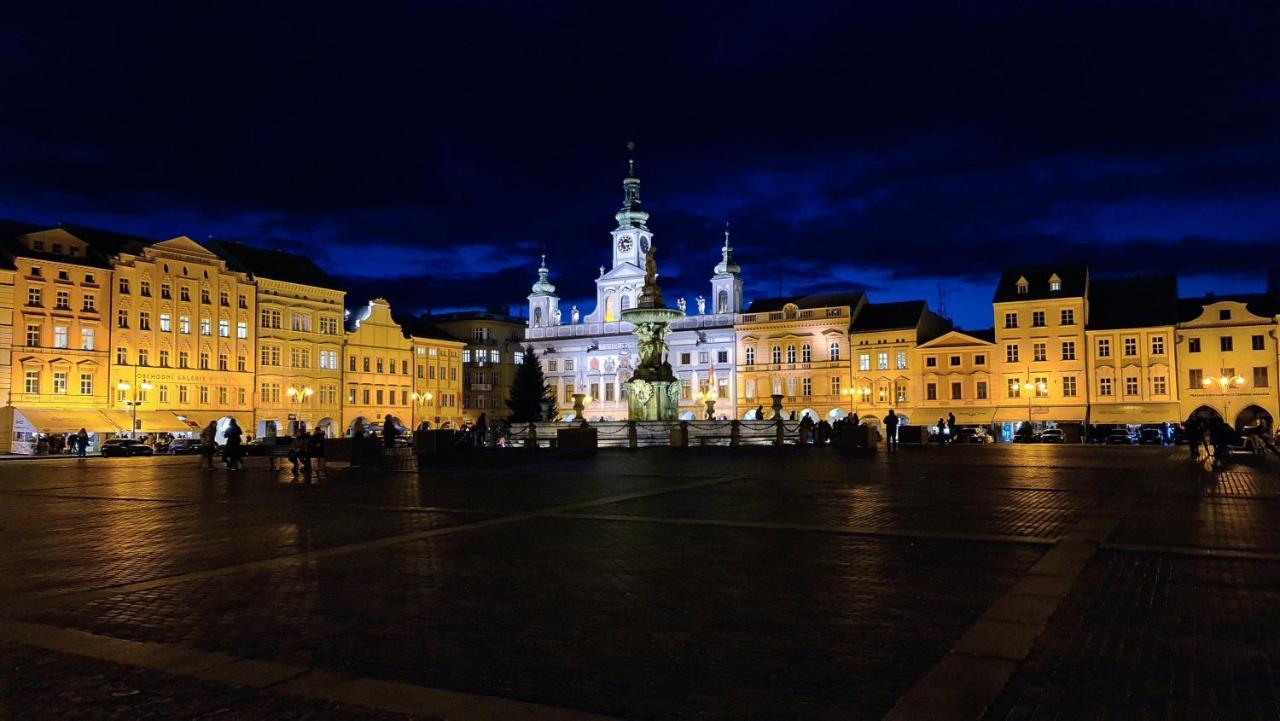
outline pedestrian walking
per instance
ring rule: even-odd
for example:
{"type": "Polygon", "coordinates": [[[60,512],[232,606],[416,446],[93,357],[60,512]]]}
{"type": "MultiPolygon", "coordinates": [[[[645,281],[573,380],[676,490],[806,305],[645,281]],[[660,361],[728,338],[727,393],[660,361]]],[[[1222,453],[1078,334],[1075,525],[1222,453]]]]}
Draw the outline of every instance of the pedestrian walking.
{"type": "Polygon", "coordinates": [[[224,462],[228,470],[243,470],[242,459],[242,444],[243,432],[233,417],[223,435],[226,442],[224,446],[224,462]]]}
{"type": "Polygon", "coordinates": [[[957,434],[957,423],[956,418],[953,412],[949,412],[947,418],[948,433],[947,440],[948,444],[953,443],[957,434]]]}
{"type": "Polygon", "coordinates": [[[201,458],[200,465],[200,469],[206,469],[213,470],[214,466],[213,458],[217,447],[216,440],[216,422],[211,420],[201,432],[199,438],[199,450],[201,458]]]}
{"type": "Polygon", "coordinates": [[[1233,432],[1231,428],[1220,418],[1216,418],[1211,423],[1209,439],[1213,447],[1213,462],[1215,466],[1224,467],[1229,463],[1229,448],[1233,432]]]}
{"type": "Polygon", "coordinates": [[[883,422],[885,427],[887,447],[889,451],[896,451],[898,447],[898,431],[900,419],[891,407],[883,422]]]}
{"type": "Polygon", "coordinates": [[[487,417],[483,411],[475,424],[476,446],[482,448],[486,446],[488,428],[487,417]]]}

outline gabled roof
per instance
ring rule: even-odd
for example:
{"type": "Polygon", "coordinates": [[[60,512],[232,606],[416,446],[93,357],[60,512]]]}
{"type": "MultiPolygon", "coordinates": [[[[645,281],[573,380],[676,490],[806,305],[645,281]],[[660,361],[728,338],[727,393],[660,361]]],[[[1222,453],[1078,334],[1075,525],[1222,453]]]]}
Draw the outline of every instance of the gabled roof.
{"type": "Polygon", "coordinates": [[[1209,295],[1202,297],[1179,299],[1177,303],[1177,320],[1181,323],[1194,321],[1202,315],[1205,307],[1214,303],[1225,301],[1244,303],[1248,311],[1257,316],[1268,318],[1274,316],[1276,312],[1271,299],[1264,293],[1253,293],[1251,294],[1209,295]]]}
{"type": "Polygon", "coordinates": [[[944,348],[965,345],[994,345],[994,329],[982,329],[973,331],[957,330],[952,330],[942,334],[928,341],[919,344],[918,348],[944,348]]]}
{"type": "Polygon", "coordinates": [[[286,251],[256,247],[236,241],[220,241],[211,239],[202,243],[215,253],[224,258],[234,269],[249,273],[257,277],[341,291],[346,290],[307,256],[286,251]]]}
{"type": "Polygon", "coordinates": [[[139,253],[143,247],[156,243],[157,239],[144,237],[77,224],[62,222],[58,226],[89,244],[96,251],[104,256],[110,256],[125,252],[130,253],[139,253]]]}
{"type": "Polygon", "coordinates": [[[1088,269],[1084,263],[1065,263],[1058,265],[1015,267],[1004,269],[992,301],[996,303],[1084,296],[1088,287],[1088,269]],[[1050,278],[1056,274],[1062,283],[1061,291],[1050,291],[1050,278]],[[1018,294],[1018,282],[1024,278],[1027,283],[1027,292],[1018,294]]]}
{"type": "Polygon", "coordinates": [[[908,301],[885,303],[868,303],[863,306],[854,319],[851,328],[851,332],[865,332],[900,329],[916,328],[928,310],[924,300],[912,300],[908,301]]]}
{"type": "Polygon", "coordinates": [[[753,301],[745,312],[768,312],[780,310],[789,303],[795,304],[800,309],[847,306],[853,309],[865,300],[865,291],[850,291],[768,298],[753,301]]]}
{"type": "Polygon", "coordinates": [[[1094,330],[1171,326],[1178,322],[1177,280],[1175,276],[1152,276],[1142,277],[1091,280],[1089,292],[1090,299],[1087,329],[1094,330]]]}

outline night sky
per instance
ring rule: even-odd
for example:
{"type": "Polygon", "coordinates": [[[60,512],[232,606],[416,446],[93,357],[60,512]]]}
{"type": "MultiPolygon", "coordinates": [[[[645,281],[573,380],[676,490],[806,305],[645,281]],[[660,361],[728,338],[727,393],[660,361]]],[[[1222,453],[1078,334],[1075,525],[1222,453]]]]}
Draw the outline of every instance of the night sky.
{"type": "Polygon", "coordinates": [[[966,328],[990,326],[995,275],[1006,264],[1088,259],[1097,275],[1180,271],[1182,294],[1261,289],[1280,229],[1280,4],[1144,2],[801,3],[329,3],[303,3],[4,3],[0,17],[0,216],[42,223],[72,221],[158,237],[224,238],[309,253],[349,287],[353,303],[382,294],[400,309],[441,310],[507,302],[523,307],[543,246],[564,304],[592,309],[597,266],[609,262],[609,231],[622,196],[627,140],[633,140],[668,300],[705,292],[728,220],[749,297],[863,286],[879,301],[946,296],[948,312],[966,328]]]}

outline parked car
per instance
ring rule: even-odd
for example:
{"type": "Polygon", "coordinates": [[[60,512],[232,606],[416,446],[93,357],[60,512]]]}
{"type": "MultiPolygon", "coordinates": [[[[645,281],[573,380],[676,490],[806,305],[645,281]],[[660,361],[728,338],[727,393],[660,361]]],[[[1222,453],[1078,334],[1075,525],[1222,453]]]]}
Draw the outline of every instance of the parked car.
{"type": "Polygon", "coordinates": [[[1143,428],[1139,430],[1138,441],[1139,444],[1150,445],[1165,445],[1165,437],[1163,431],[1158,428],[1143,428]]]}
{"type": "Polygon", "coordinates": [[[1065,434],[1061,429],[1055,428],[1050,428],[1042,432],[1039,437],[1039,443],[1065,443],[1065,434]]]}
{"type": "Polygon", "coordinates": [[[1110,430],[1105,439],[1105,444],[1130,445],[1134,443],[1134,437],[1127,429],[1121,428],[1110,430]]]}
{"type": "Polygon", "coordinates": [[[104,457],[121,456],[125,457],[136,456],[150,456],[154,454],[153,449],[145,444],[131,439],[114,438],[106,440],[102,445],[100,453],[104,457]]]}
{"type": "Polygon", "coordinates": [[[985,428],[974,426],[966,426],[958,429],[955,442],[960,443],[986,444],[995,442],[992,436],[987,432],[985,428]]]}
{"type": "Polygon", "coordinates": [[[195,454],[200,452],[201,444],[198,439],[182,438],[174,440],[169,447],[169,452],[175,455],[195,454]]]}

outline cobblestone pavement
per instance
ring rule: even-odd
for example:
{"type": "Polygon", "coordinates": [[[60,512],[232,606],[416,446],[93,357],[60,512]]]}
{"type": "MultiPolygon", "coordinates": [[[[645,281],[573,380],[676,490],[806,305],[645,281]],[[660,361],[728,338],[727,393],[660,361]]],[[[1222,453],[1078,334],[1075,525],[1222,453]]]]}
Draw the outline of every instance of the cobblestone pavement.
{"type": "Polygon", "coordinates": [[[864,460],[826,449],[769,448],[608,451],[584,460],[520,451],[480,456],[414,473],[340,469],[306,484],[257,460],[248,472],[199,471],[193,458],[18,462],[0,464],[0,714],[18,718],[394,718],[397,711],[452,718],[569,718],[580,712],[631,718],[877,718],[934,703],[957,674],[974,690],[973,718],[1280,718],[1274,677],[1280,586],[1280,484],[1273,466],[1244,464],[1208,477],[1171,449],[1005,446],[909,449],[864,460]]]}

